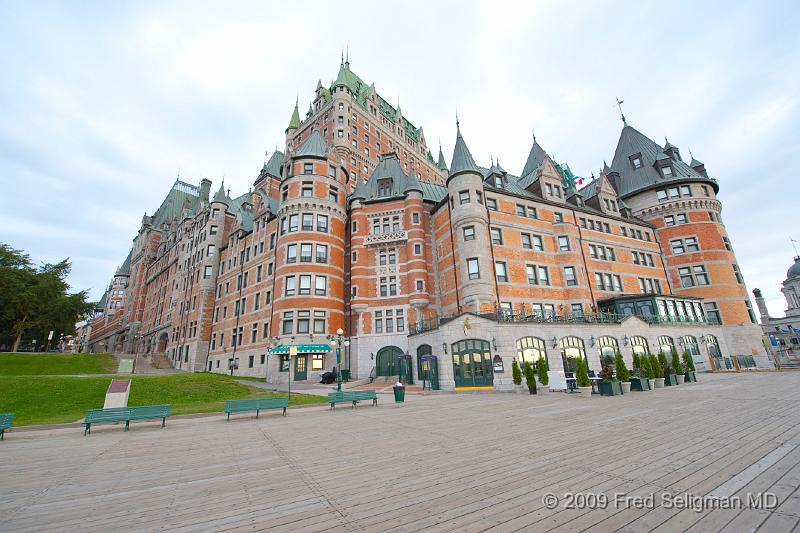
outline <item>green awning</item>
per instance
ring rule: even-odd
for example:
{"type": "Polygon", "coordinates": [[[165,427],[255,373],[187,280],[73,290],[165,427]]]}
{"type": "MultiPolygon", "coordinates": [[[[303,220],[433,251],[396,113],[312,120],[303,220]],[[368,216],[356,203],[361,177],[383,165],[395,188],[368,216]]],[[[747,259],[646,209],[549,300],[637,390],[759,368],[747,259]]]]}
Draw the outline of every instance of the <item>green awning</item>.
{"type": "MultiPolygon", "coordinates": [[[[298,354],[304,354],[327,353],[331,352],[331,347],[326,343],[321,343],[319,344],[300,344],[296,345],[298,354]]],[[[291,345],[281,345],[271,349],[269,354],[288,354],[291,345]]]]}

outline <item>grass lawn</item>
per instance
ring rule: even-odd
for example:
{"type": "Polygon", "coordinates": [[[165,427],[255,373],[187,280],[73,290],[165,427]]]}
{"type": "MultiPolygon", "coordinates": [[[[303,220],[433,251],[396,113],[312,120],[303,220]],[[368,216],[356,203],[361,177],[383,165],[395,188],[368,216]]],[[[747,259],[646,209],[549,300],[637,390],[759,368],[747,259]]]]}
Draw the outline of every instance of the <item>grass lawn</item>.
{"type": "Polygon", "coordinates": [[[116,373],[118,365],[117,360],[109,354],[39,353],[26,353],[0,353],[0,376],[51,375],[98,374],[116,373]]]}
{"type": "MultiPolygon", "coordinates": [[[[0,413],[16,412],[15,425],[23,425],[74,422],[83,418],[88,408],[102,408],[106,391],[112,377],[59,377],[37,376],[10,376],[0,375],[0,413]]],[[[173,404],[172,414],[222,412],[225,400],[264,397],[284,396],[284,394],[264,391],[223,375],[207,373],[155,376],[132,376],[131,394],[128,405],[173,404]]],[[[292,393],[290,406],[327,403],[325,397],[292,393]]]]}

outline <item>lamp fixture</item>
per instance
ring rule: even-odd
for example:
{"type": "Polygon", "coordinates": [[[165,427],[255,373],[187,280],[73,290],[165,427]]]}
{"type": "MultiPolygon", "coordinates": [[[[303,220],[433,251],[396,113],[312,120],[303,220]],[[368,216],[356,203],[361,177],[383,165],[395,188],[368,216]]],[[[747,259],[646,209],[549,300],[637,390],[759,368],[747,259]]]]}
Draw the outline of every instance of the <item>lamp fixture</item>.
{"type": "Polygon", "coordinates": [[[558,346],[558,341],[557,337],[554,336],[552,339],[552,347],[555,348],[558,346]]]}
{"type": "Polygon", "coordinates": [[[590,338],[590,346],[592,346],[592,348],[595,344],[595,338],[596,337],[592,336],[590,338]]]}
{"type": "Polygon", "coordinates": [[[494,336],[491,341],[492,345],[494,350],[497,351],[497,344],[496,339],[494,336]]]}
{"type": "Polygon", "coordinates": [[[623,342],[626,347],[629,343],[629,339],[627,335],[626,334],[623,338],[623,342]]]}
{"type": "Polygon", "coordinates": [[[446,354],[447,354],[447,343],[445,342],[444,341],[442,345],[443,353],[446,354]]]}

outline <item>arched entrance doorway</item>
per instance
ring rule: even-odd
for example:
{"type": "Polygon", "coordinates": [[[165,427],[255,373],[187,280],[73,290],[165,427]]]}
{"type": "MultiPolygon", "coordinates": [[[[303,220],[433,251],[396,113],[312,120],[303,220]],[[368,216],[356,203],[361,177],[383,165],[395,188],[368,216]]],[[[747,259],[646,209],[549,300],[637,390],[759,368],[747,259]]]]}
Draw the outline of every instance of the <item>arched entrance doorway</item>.
{"type": "Polygon", "coordinates": [[[456,387],[486,387],[493,386],[493,372],[490,345],[488,341],[477,339],[467,339],[451,344],[454,379],[456,387]]]}
{"type": "Polygon", "coordinates": [[[380,349],[376,357],[376,376],[394,376],[399,374],[399,358],[403,353],[400,348],[393,346],[387,346],[380,349]]]}
{"type": "Polygon", "coordinates": [[[645,355],[649,353],[649,348],[648,343],[646,338],[641,336],[633,336],[629,339],[632,354],[635,354],[639,356],[645,355]]]}
{"type": "Polygon", "coordinates": [[[517,340],[518,360],[521,366],[524,365],[524,362],[528,362],[535,367],[537,362],[540,357],[544,359],[547,364],[547,368],[549,369],[549,363],[547,359],[546,345],[544,339],[537,337],[528,336],[530,337],[524,337],[517,340]]]}
{"type": "Polygon", "coordinates": [[[423,374],[422,367],[423,369],[422,361],[422,357],[426,355],[432,355],[432,349],[431,345],[427,344],[423,344],[418,347],[416,352],[417,354],[417,376],[419,381],[423,380],[423,374]]]}
{"type": "Polygon", "coordinates": [[[660,351],[669,359],[674,348],[674,341],[672,337],[668,336],[659,336],[658,339],[660,351]]]}
{"type": "Polygon", "coordinates": [[[162,353],[166,352],[167,345],[168,341],[168,334],[169,333],[163,332],[159,338],[158,345],[158,352],[162,353]]]}

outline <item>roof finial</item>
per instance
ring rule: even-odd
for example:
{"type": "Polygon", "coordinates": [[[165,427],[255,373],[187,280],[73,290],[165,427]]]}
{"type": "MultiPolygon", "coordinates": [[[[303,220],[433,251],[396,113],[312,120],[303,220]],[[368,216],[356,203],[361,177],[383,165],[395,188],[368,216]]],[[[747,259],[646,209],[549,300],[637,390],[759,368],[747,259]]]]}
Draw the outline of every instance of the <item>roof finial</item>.
{"type": "Polygon", "coordinates": [[[800,258],[800,254],[798,254],[798,250],[797,245],[798,241],[790,237],[790,240],[794,249],[796,260],[799,256],[800,258]]]}
{"type": "Polygon", "coordinates": [[[455,114],[456,118],[456,122],[457,130],[461,129],[460,128],[460,123],[459,121],[457,109],[455,114]]]}
{"type": "Polygon", "coordinates": [[[621,117],[621,119],[625,125],[627,125],[626,118],[624,114],[623,113],[621,106],[624,102],[618,98],[616,98],[621,117]]]}
{"type": "Polygon", "coordinates": [[[344,51],[342,48],[341,53],[341,58],[340,65],[344,65],[344,51]]]}
{"type": "Polygon", "coordinates": [[[349,67],[349,46],[348,44],[346,48],[345,65],[349,67]]]}
{"type": "Polygon", "coordinates": [[[536,143],[536,139],[535,132],[536,131],[532,130],[532,135],[534,143],[536,143]]]}
{"type": "Polygon", "coordinates": [[[491,167],[494,167],[494,163],[493,156],[494,155],[490,154],[490,159],[491,167]]]}
{"type": "Polygon", "coordinates": [[[694,159],[691,149],[687,147],[691,158],[694,159]]]}
{"type": "Polygon", "coordinates": [[[228,188],[226,193],[229,198],[230,196],[230,188],[228,188]]]}
{"type": "Polygon", "coordinates": [[[180,179],[180,168],[179,166],[177,173],[176,181],[179,181],[180,179]]]}

